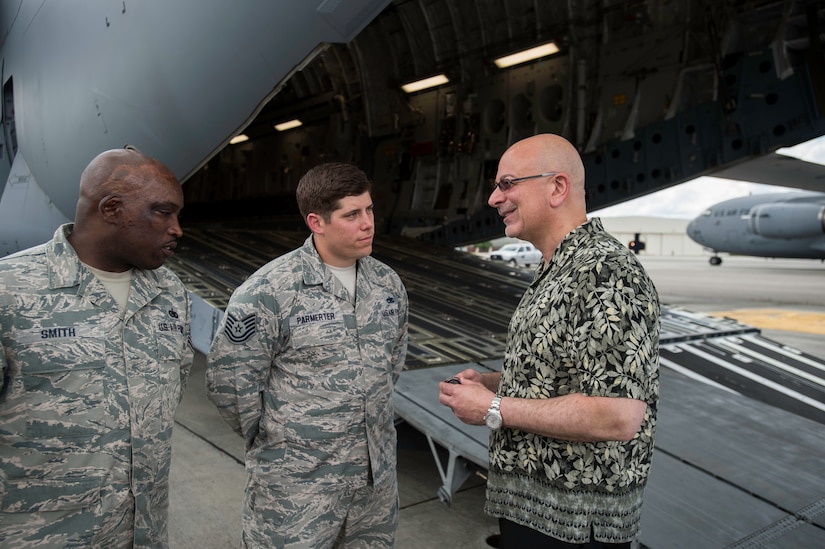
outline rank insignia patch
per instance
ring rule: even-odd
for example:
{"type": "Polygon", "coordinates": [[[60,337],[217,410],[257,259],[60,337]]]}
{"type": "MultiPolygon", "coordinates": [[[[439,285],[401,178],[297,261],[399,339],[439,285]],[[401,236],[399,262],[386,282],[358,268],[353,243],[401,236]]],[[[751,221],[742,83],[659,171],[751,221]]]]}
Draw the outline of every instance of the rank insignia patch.
{"type": "Polygon", "coordinates": [[[246,341],[256,333],[256,314],[252,313],[242,318],[237,318],[230,314],[227,317],[224,332],[231,342],[238,344],[246,341]]]}

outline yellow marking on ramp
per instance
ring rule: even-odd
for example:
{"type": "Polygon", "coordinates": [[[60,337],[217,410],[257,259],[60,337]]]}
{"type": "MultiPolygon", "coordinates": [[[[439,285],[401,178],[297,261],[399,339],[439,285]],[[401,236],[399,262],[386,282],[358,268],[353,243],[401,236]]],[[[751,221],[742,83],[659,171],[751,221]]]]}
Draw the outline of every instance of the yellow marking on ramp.
{"type": "Polygon", "coordinates": [[[707,313],[711,316],[732,318],[741,323],[762,329],[779,330],[813,334],[825,336],[825,314],[775,309],[739,309],[741,310],[723,311],[707,313]]]}

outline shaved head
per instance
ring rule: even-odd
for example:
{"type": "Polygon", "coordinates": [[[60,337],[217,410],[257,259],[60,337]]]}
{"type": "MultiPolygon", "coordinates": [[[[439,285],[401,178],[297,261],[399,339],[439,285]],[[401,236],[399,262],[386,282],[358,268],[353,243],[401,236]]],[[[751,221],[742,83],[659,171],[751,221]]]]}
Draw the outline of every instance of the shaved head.
{"type": "Polygon", "coordinates": [[[171,179],[176,180],[174,174],[162,163],[134,149],[113,149],[101,153],[93,159],[82,173],[80,178],[79,199],[74,223],[83,224],[89,215],[94,215],[101,201],[108,196],[130,196],[145,189],[147,185],[158,179],[166,180],[171,179]]]}
{"type": "Polygon", "coordinates": [[[75,221],[69,240],[82,262],[105,271],[120,272],[133,268],[152,269],[160,267],[169,256],[173,255],[177,240],[183,234],[177,218],[183,206],[183,194],[180,183],[171,170],[159,161],[134,149],[107,150],[95,157],[81,174],[75,221]]]}
{"type": "Polygon", "coordinates": [[[497,209],[505,224],[505,232],[508,236],[530,241],[541,251],[544,257],[549,257],[566,234],[587,220],[584,165],[578,152],[572,144],[561,136],[550,134],[539,134],[517,142],[505,151],[499,162],[496,181],[515,181],[512,185],[495,188],[488,201],[489,205],[497,209]]]}
{"type": "Polygon", "coordinates": [[[557,172],[565,172],[570,176],[571,192],[583,201],[585,194],[585,172],[583,163],[578,152],[572,144],[563,137],[553,134],[540,134],[519,141],[510,147],[502,157],[502,161],[509,155],[516,156],[522,163],[535,171],[530,173],[557,172]]]}

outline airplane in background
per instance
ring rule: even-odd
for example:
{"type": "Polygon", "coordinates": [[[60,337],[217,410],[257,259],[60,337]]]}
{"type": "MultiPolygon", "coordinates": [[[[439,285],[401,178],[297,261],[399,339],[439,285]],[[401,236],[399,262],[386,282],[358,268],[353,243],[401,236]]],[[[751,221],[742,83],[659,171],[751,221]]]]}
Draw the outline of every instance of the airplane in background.
{"type": "MultiPolygon", "coordinates": [[[[178,254],[167,263],[181,276],[192,294],[192,342],[206,353],[226,301],[237,284],[266,261],[304,241],[288,231],[305,230],[293,198],[298,179],[311,165],[332,160],[355,162],[371,176],[376,210],[377,253],[397,270],[407,286],[412,310],[407,368],[396,391],[397,413],[427,435],[444,484],[438,495],[447,503],[472,471],[464,462],[483,467],[488,430],[464,425],[435,401],[434,384],[466,366],[500,368],[509,317],[531,280],[530,273],[451,255],[449,247],[502,237],[504,227],[487,200],[499,157],[513,141],[538,133],[564,134],[581,151],[587,175],[587,205],[593,211],[706,175],[825,191],[825,168],[771,152],[825,135],[825,5],[821,1],[661,0],[452,0],[434,1],[384,0],[178,0],[174,2],[4,0],[0,2],[0,256],[48,240],[58,225],[73,218],[81,169],[100,151],[130,144],[167,164],[184,184],[186,225],[178,254]],[[405,85],[438,74],[437,86],[412,90],[405,85]],[[509,64],[513,53],[538,52],[538,57],[509,64]],[[450,451],[444,468],[435,444],[450,451]],[[268,232],[256,230],[264,215],[268,232]]],[[[756,329],[677,311],[663,311],[662,355],[667,364],[693,364],[692,346],[731,336],[754,339],[756,329]]],[[[716,530],[702,490],[676,498],[663,489],[645,505],[662,513],[669,540],[716,530]],[[695,526],[682,519],[686,503],[699,510],[695,526]]],[[[667,478],[695,478],[691,464],[676,454],[661,456],[681,469],[667,478]]],[[[805,410],[818,419],[825,405],[803,395],[805,410]]],[[[713,355],[743,355],[727,346],[713,355]]]]}
{"type": "Polygon", "coordinates": [[[100,151],[130,144],[166,163],[184,184],[187,219],[215,221],[215,212],[295,216],[294,191],[299,176],[314,164],[329,160],[355,161],[376,183],[377,231],[390,238],[409,236],[450,247],[502,236],[501,219],[486,203],[498,159],[509,144],[532,134],[548,132],[566,135],[582,153],[587,172],[587,207],[596,210],[711,173],[730,178],[823,190],[824,177],[809,177],[805,163],[772,152],[825,134],[824,4],[814,1],[763,0],[755,11],[739,0],[716,1],[710,10],[706,0],[615,0],[595,12],[590,0],[457,0],[426,2],[396,0],[236,1],[177,0],[172,3],[89,1],[83,2],[4,0],[0,7],[0,256],[48,240],[56,226],[73,218],[80,171],[100,151]],[[441,77],[435,87],[411,89],[408,84],[431,81],[433,74],[441,77]],[[294,120],[301,123],[286,131],[280,123],[294,120]]]}
{"type": "Polygon", "coordinates": [[[825,260],[825,193],[813,192],[784,192],[753,195],[731,199],[713,205],[689,223],[687,229],[688,236],[714,254],[709,261],[711,265],[721,265],[723,259],[717,255],[721,252],[738,255],[778,258],[801,258],[825,260]]]}

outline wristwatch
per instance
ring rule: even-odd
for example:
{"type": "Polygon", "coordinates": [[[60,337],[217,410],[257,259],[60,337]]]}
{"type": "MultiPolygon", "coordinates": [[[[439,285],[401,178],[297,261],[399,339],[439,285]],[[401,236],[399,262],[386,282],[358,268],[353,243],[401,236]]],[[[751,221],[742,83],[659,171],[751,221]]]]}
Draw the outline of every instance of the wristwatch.
{"type": "Polygon", "coordinates": [[[493,400],[487,412],[484,417],[484,420],[487,426],[492,430],[497,430],[501,428],[503,423],[502,416],[500,410],[500,404],[503,397],[496,395],[493,400]]]}

